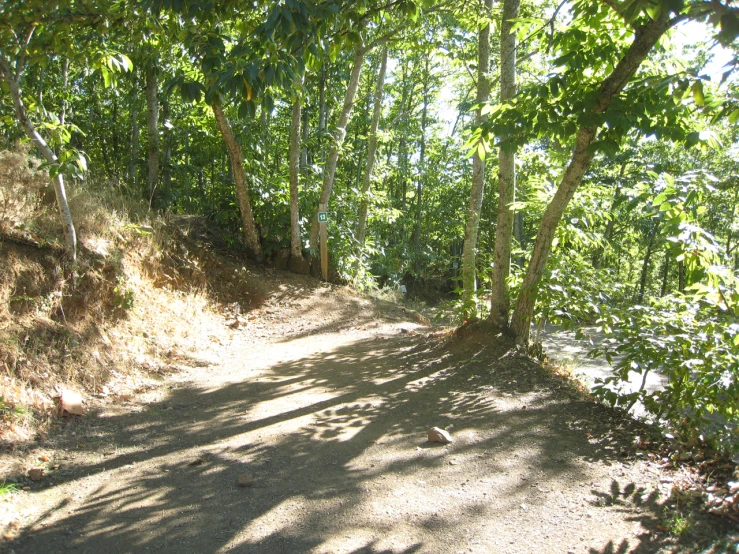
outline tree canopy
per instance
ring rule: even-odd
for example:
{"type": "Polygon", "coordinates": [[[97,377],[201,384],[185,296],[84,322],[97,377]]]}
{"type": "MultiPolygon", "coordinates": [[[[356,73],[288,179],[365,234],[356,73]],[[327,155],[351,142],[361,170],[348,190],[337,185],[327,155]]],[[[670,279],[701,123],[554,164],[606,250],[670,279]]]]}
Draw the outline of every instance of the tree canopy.
{"type": "Polygon", "coordinates": [[[145,200],[152,210],[202,214],[215,220],[230,243],[258,261],[319,275],[319,205],[327,205],[330,279],[365,288],[404,286],[411,294],[448,304],[459,321],[487,318],[526,347],[545,323],[600,325],[614,340],[604,355],[618,354],[613,383],[600,389],[603,400],[626,406],[639,399],[655,417],[677,421],[688,411],[721,413],[728,426],[739,424],[739,229],[737,163],[739,5],[733,0],[585,0],[458,3],[444,0],[283,1],[67,0],[66,2],[0,1],[0,130],[6,148],[31,140],[47,166],[63,224],[61,234],[71,262],[76,256],[76,231],[66,202],[69,188],[98,187],[145,200]],[[670,384],[660,394],[617,392],[630,371],[664,373],[670,384]]]}

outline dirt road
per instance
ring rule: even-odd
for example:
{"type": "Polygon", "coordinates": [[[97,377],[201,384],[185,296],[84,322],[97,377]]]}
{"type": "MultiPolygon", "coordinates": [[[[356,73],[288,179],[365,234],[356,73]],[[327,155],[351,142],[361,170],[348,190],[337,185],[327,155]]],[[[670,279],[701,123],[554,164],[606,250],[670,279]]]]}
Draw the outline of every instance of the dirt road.
{"type": "Polygon", "coordinates": [[[308,290],[293,283],[223,339],[215,340],[211,349],[197,353],[199,362],[128,403],[107,403],[85,417],[73,420],[35,452],[59,468],[13,500],[19,532],[3,551],[19,553],[135,553],[151,551],[178,553],[526,553],[689,552],[718,532],[713,520],[702,521],[681,547],[667,529],[661,509],[680,473],[666,475],[649,456],[633,449],[633,428],[605,409],[586,400],[524,358],[509,353],[507,345],[475,332],[451,338],[423,325],[413,313],[388,303],[358,298],[319,285],[308,290]],[[427,443],[426,432],[432,425],[447,429],[455,440],[449,445],[427,443]]]}

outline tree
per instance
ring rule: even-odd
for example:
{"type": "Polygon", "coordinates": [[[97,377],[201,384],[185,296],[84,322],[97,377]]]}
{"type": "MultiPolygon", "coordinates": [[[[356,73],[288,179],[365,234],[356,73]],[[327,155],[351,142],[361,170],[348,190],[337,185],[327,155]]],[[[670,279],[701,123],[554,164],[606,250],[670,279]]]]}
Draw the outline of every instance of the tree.
{"type": "Polygon", "coordinates": [[[373,112],[369,134],[366,165],[363,173],[360,204],[358,212],[357,235],[357,243],[360,250],[364,247],[365,243],[366,229],[369,201],[368,197],[376,155],[378,141],[377,136],[378,128],[381,115],[383,92],[388,55],[388,50],[385,46],[382,51],[380,67],[378,73],[374,95],[373,112]]]}
{"type": "MultiPolygon", "coordinates": [[[[473,168],[472,181],[462,257],[462,297],[464,318],[477,315],[477,304],[475,295],[476,287],[476,254],[480,215],[484,195],[485,183],[485,147],[482,143],[473,156],[473,168]]],[[[479,32],[477,70],[477,90],[476,101],[478,105],[475,118],[477,126],[483,123],[482,105],[489,100],[491,86],[490,77],[490,22],[486,20],[479,32]]],[[[487,16],[492,9],[492,0],[485,0],[484,5],[487,16]]]]}
{"type": "MultiPolygon", "coordinates": [[[[653,91],[642,81],[627,87],[660,38],[675,25],[690,18],[703,19],[713,13],[736,17],[730,8],[699,3],[682,6],[667,4],[652,5],[647,2],[635,2],[623,6],[608,1],[607,5],[595,3],[577,4],[574,9],[573,20],[565,32],[553,37],[552,42],[560,55],[554,63],[568,69],[562,74],[553,74],[548,86],[532,87],[525,98],[516,106],[497,113],[488,129],[517,130],[505,141],[510,145],[525,143],[529,133],[551,132],[565,140],[574,135],[574,149],[557,189],[542,218],[511,322],[511,328],[520,343],[528,343],[530,325],[538,291],[558,223],[598,150],[615,150],[622,136],[635,127],[647,131],[655,129],[664,132],[656,121],[677,108],[663,87],[653,91]],[[628,46],[622,46],[623,42],[611,40],[613,36],[624,36],[625,31],[631,33],[633,38],[628,46]],[[639,91],[647,99],[639,103],[635,91],[639,91]],[[555,114],[564,114],[563,120],[557,121],[555,114]],[[582,39],[590,36],[592,40],[584,45],[582,39]],[[595,81],[592,75],[603,75],[595,81]],[[600,131],[608,121],[608,129],[600,131]],[[583,75],[587,68],[591,76],[583,75]],[[547,106],[543,111],[540,102],[547,106]]],[[[666,128],[673,135],[680,134],[679,129],[666,128]]]]}
{"type": "MultiPolygon", "coordinates": [[[[359,43],[355,48],[351,71],[345,94],[344,100],[333,135],[333,139],[323,171],[323,178],[321,191],[318,203],[327,205],[334,187],[334,180],[339,156],[346,134],[346,130],[358,88],[364,57],[367,50],[364,44],[359,43]]],[[[316,206],[310,230],[310,244],[313,251],[318,252],[319,246],[318,241],[319,237],[318,208],[316,206]]]]}
{"type": "Polygon", "coordinates": [[[65,60],[76,55],[82,55],[102,69],[108,75],[117,69],[130,70],[130,60],[126,57],[114,57],[100,49],[93,49],[91,33],[108,18],[118,17],[120,6],[114,2],[81,2],[67,0],[51,4],[41,1],[3,4],[0,21],[0,76],[7,86],[13,106],[14,117],[46,161],[54,188],[57,204],[63,223],[66,252],[71,261],[76,261],[77,237],[68,202],[63,174],[73,174],[86,169],[86,160],[83,154],[64,147],[71,137],[68,123],[58,117],[43,122],[55,130],[52,144],[42,136],[27,109],[23,89],[23,79],[30,65],[43,67],[50,57],[57,56],[65,60]],[[79,35],[83,37],[73,45],[66,37],[79,35]],[[59,156],[53,149],[60,148],[59,156]]]}
{"type": "MultiPolygon", "coordinates": [[[[499,189],[498,210],[492,283],[490,320],[500,328],[507,328],[510,308],[508,284],[514,217],[512,205],[515,197],[516,178],[515,157],[515,148],[505,144],[505,137],[501,137],[502,146],[499,151],[499,173],[498,177],[499,189]]],[[[504,0],[502,18],[500,48],[501,52],[500,89],[500,102],[504,104],[513,100],[516,93],[516,38],[512,28],[518,15],[520,0],[504,0]]]]}

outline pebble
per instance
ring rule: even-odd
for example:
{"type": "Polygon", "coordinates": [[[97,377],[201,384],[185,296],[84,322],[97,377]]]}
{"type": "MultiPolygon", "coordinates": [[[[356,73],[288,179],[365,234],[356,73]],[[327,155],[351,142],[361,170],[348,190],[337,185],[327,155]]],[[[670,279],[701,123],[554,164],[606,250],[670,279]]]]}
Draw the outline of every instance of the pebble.
{"type": "Polygon", "coordinates": [[[437,427],[434,427],[428,430],[427,436],[429,442],[435,442],[444,444],[448,444],[453,442],[451,435],[446,431],[437,427]]]}

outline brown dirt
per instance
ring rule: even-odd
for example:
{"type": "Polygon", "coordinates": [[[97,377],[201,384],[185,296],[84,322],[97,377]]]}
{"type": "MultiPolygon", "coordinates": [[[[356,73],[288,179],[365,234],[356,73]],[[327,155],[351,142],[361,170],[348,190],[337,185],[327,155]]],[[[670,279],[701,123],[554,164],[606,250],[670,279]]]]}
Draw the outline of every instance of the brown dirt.
{"type": "Polygon", "coordinates": [[[513,351],[506,340],[471,326],[453,334],[428,327],[425,318],[396,304],[357,296],[345,289],[278,271],[246,269],[256,301],[234,295],[223,299],[218,329],[191,339],[197,346],[178,371],[142,388],[127,402],[123,396],[93,402],[87,416],[66,419],[50,437],[25,449],[9,478],[36,465],[47,469],[42,481],[21,481],[28,490],[14,493],[0,504],[5,532],[4,551],[19,553],[91,552],[293,553],[622,552],[736,552],[737,531],[718,518],[697,517],[693,528],[678,541],[664,515],[681,497],[668,494],[687,474],[682,470],[659,469],[656,455],[634,450],[634,434],[643,430],[578,394],[569,385],[513,351]],[[434,425],[450,431],[455,441],[447,446],[427,443],[426,431],[434,425]]]}

